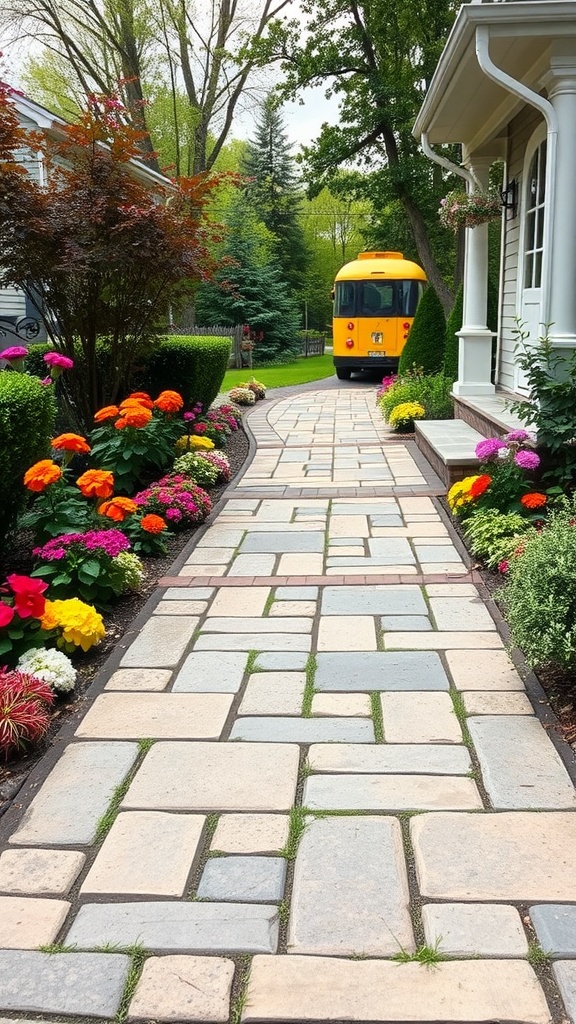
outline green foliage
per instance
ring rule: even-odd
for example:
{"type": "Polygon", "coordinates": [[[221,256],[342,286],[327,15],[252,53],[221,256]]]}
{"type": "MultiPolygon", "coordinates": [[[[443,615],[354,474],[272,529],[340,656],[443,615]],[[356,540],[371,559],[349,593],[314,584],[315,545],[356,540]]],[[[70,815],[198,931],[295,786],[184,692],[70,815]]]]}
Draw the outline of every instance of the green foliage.
{"type": "Polygon", "coordinates": [[[455,297],[454,305],[446,321],[446,342],[444,356],[444,365],[443,369],[444,375],[452,381],[456,381],[458,377],[459,338],[455,334],[461,329],[463,322],[463,285],[460,285],[455,297]]]}
{"type": "MultiPolygon", "coordinates": [[[[258,374],[259,378],[267,388],[281,387],[308,382],[333,376],[334,370],[332,352],[324,355],[298,359],[288,364],[275,364],[259,369],[258,374]]],[[[234,369],[226,372],[222,388],[227,393],[233,387],[239,386],[246,376],[246,371],[234,369]]]]}
{"type": "Polygon", "coordinates": [[[134,576],[134,566],[127,572],[127,565],[117,562],[118,549],[123,544],[125,548],[129,546],[125,536],[117,530],[108,530],[57,538],[37,551],[36,558],[39,564],[32,573],[32,577],[38,577],[49,583],[51,597],[56,600],[77,597],[100,610],[107,610],[113,601],[125,592],[127,579],[134,576]],[[97,537],[103,538],[98,544],[97,537]],[[115,541],[120,537],[120,545],[115,541]]]}
{"type": "Polygon", "coordinates": [[[407,340],[400,357],[399,364],[399,374],[415,367],[421,368],[426,373],[436,373],[442,371],[446,337],[446,321],[442,305],[434,289],[430,286],[425,292],[418,306],[407,340]]]}
{"type": "Polygon", "coordinates": [[[0,489],[0,547],[2,547],[7,533],[14,523],[17,515],[24,504],[26,492],[23,483],[24,472],[35,462],[48,456],[50,451],[49,440],[53,431],[56,411],[52,388],[42,386],[37,379],[26,374],[5,370],[0,372],[0,463],[2,467],[2,485],[0,489]]]}
{"type": "Polygon", "coordinates": [[[182,427],[181,421],[172,421],[162,415],[152,417],[144,427],[128,427],[118,431],[110,420],[90,433],[91,459],[95,467],[113,472],[116,492],[122,494],[132,494],[137,486],[142,483],[151,471],[168,469],[174,459],[173,445],[182,427]]]}
{"type": "Polygon", "coordinates": [[[502,513],[495,508],[477,509],[465,522],[463,528],[474,554],[483,559],[492,567],[502,560],[502,541],[514,540],[516,547],[522,535],[534,531],[528,519],[516,512],[502,513]]]}
{"type": "Polygon", "coordinates": [[[41,544],[56,536],[84,531],[88,528],[93,517],[92,509],[89,502],[85,500],[76,488],[68,483],[65,474],[60,480],[48,486],[43,493],[36,495],[30,508],[21,515],[18,520],[19,527],[32,530],[36,544],[41,544]]]}
{"type": "Polygon", "coordinates": [[[175,335],[160,338],[160,343],[153,351],[147,361],[144,377],[144,385],[155,392],[164,389],[175,390],[182,394],[187,405],[191,406],[198,402],[207,410],[218,394],[227,369],[231,350],[231,340],[227,337],[200,337],[175,335]]]}
{"type": "Polygon", "coordinates": [[[400,377],[378,400],[384,418],[387,422],[392,411],[397,405],[409,402],[416,402],[423,406],[425,411],[424,419],[453,419],[453,407],[450,395],[452,384],[451,379],[441,374],[426,375],[419,371],[409,371],[400,377]]]}
{"type": "Polygon", "coordinates": [[[576,372],[576,352],[554,349],[547,337],[541,338],[536,345],[525,344],[529,336],[518,322],[516,333],[518,340],[515,350],[516,361],[526,376],[530,400],[512,404],[511,409],[526,425],[536,430],[538,445],[544,457],[545,469],[543,478],[556,485],[567,486],[576,480],[576,372]]]}
{"type": "Polygon", "coordinates": [[[514,644],[523,650],[529,665],[535,666],[549,663],[570,671],[576,669],[576,590],[574,583],[576,572],[576,534],[573,505],[571,514],[565,509],[550,516],[549,524],[542,532],[526,539],[522,555],[510,562],[508,582],[501,594],[514,644]]]}

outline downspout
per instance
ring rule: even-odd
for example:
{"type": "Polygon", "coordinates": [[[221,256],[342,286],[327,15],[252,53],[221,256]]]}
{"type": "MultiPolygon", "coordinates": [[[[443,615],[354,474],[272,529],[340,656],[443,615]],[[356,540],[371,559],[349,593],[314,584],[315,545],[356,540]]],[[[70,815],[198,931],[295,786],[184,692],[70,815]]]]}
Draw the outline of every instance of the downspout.
{"type": "Polygon", "coordinates": [[[473,191],[475,187],[480,189],[480,185],[473,173],[467,169],[454,163],[445,157],[435,152],[431,147],[428,141],[428,133],[424,131],[421,135],[421,144],[423,151],[428,158],[450,172],[464,178],[472,187],[473,191]]]}
{"type": "Polygon", "coordinates": [[[556,113],[550,101],[546,99],[495,65],[489,54],[490,35],[489,26],[477,25],[475,39],[476,55],[480,68],[487,77],[541,112],[547,124],[547,154],[545,187],[546,191],[546,205],[543,278],[544,282],[542,314],[542,321],[545,326],[549,324],[549,311],[551,287],[551,263],[552,219],[551,212],[554,208],[554,198],[556,175],[558,127],[556,113]]]}

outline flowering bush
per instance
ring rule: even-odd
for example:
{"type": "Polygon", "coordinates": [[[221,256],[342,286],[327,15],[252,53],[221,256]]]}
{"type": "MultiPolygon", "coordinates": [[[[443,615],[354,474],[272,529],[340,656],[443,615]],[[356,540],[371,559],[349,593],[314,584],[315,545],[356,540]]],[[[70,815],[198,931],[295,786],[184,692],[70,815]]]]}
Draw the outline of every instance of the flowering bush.
{"type": "Polygon", "coordinates": [[[177,528],[182,528],[202,522],[211,510],[211,502],[207,493],[185,476],[180,474],[170,474],[135,496],[135,501],[142,511],[164,517],[167,522],[177,528]]]}
{"type": "Polygon", "coordinates": [[[516,512],[504,514],[493,508],[485,508],[477,511],[464,521],[463,529],[466,537],[470,544],[472,552],[478,557],[483,559],[490,568],[495,568],[512,552],[517,548],[524,536],[536,532],[527,518],[516,512]]]}
{"type": "Polygon", "coordinates": [[[92,458],[101,467],[112,472],[116,482],[116,489],[122,493],[131,494],[147,473],[154,469],[164,470],[172,463],[174,442],[181,432],[182,420],[173,418],[183,407],[183,398],[175,391],[163,391],[154,402],[146,392],[134,392],[118,406],[108,406],[97,411],[94,418],[98,426],[91,432],[92,458]]]}
{"type": "Polygon", "coordinates": [[[490,221],[500,219],[502,210],[501,200],[498,196],[484,193],[467,193],[460,190],[453,190],[442,200],[438,213],[440,220],[444,227],[456,232],[463,226],[471,228],[490,221]]]}
{"type": "Polygon", "coordinates": [[[34,530],[36,543],[41,543],[48,538],[65,533],[77,532],[88,527],[93,511],[84,499],[93,488],[85,479],[89,474],[84,474],[76,481],[81,493],[68,483],[66,472],[52,460],[46,459],[32,465],[24,475],[24,483],[27,489],[37,496],[31,508],[20,517],[19,526],[34,530]]]}
{"type": "Polygon", "coordinates": [[[54,699],[53,691],[47,683],[25,672],[0,668],[0,752],[5,760],[13,753],[26,746],[36,743],[45,735],[50,721],[49,708],[54,699]]]}
{"type": "Polygon", "coordinates": [[[395,383],[398,379],[398,374],[393,374],[383,378],[381,385],[379,389],[376,394],[376,401],[378,402],[395,383]]]}
{"type": "Polygon", "coordinates": [[[62,535],[51,540],[43,546],[34,549],[33,554],[39,564],[32,574],[50,582],[51,594],[57,597],[69,597],[79,595],[82,599],[102,608],[107,608],[112,600],[123,592],[124,585],[123,574],[116,562],[116,556],[130,548],[130,542],[127,536],[117,529],[89,531],[83,534],[72,534],[62,535]]]}
{"type": "Polygon", "coordinates": [[[174,450],[178,455],[189,451],[211,451],[215,446],[213,441],[207,437],[203,437],[193,434],[181,436],[176,442],[174,446],[174,450]]]}
{"type": "Polygon", "coordinates": [[[540,508],[546,504],[547,497],[531,490],[531,482],[527,475],[538,468],[540,464],[540,458],[532,449],[523,447],[531,438],[527,431],[521,429],[510,432],[503,438],[489,438],[479,442],[475,449],[475,454],[481,461],[481,475],[487,484],[480,493],[471,494],[474,499],[482,496],[482,500],[477,507],[486,507],[495,508],[504,513],[512,510],[529,514],[531,507],[540,508]],[[523,500],[527,492],[537,496],[523,500]]]}
{"type": "Polygon", "coordinates": [[[54,690],[60,693],[68,693],[73,690],[76,682],[77,672],[70,660],[62,651],[42,648],[28,651],[19,658],[17,667],[21,671],[43,681],[54,690]]]}
{"type": "Polygon", "coordinates": [[[239,405],[248,405],[246,406],[254,405],[256,401],[256,397],[253,391],[246,387],[236,387],[230,390],[229,395],[230,400],[239,405]]]}
{"type": "Polygon", "coordinates": [[[24,361],[28,355],[28,350],[23,346],[12,346],[3,350],[0,356],[0,358],[6,361],[10,369],[16,371],[22,371],[24,366],[24,361]]]}
{"type": "Polygon", "coordinates": [[[416,402],[405,402],[396,406],[391,410],[388,421],[391,427],[398,432],[407,432],[413,430],[415,420],[422,419],[425,415],[425,410],[423,406],[416,402]]]}
{"type": "Polygon", "coordinates": [[[0,660],[15,666],[18,656],[30,648],[41,645],[47,639],[49,634],[43,627],[42,622],[46,604],[45,593],[49,586],[40,580],[12,573],[0,591],[2,595],[0,599],[0,660]]]}
{"type": "Polygon", "coordinates": [[[95,608],[77,598],[72,598],[65,600],[46,601],[42,624],[43,629],[58,632],[57,646],[71,654],[77,646],[86,652],[93,646],[99,643],[106,633],[102,617],[95,608]]]}
{"type": "Polygon", "coordinates": [[[247,382],[242,382],[237,386],[243,389],[248,389],[254,393],[256,401],[263,400],[266,396],[266,388],[264,384],[258,381],[253,377],[247,382]]]}
{"type": "Polygon", "coordinates": [[[230,481],[231,475],[230,463],[228,457],[221,451],[211,451],[207,452],[201,452],[202,458],[218,469],[218,483],[230,481]]]}
{"type": "Polygon", "coordinates": [[[125,551],[118,554],[114,560],[115,568],[121,587],[121,594],[137,592],[141,589],[144,579],[144,568],[141,560],[137,555],[130,552],[125,551]]]}
{"type": "Polygon", "coordinates": [[[182,474],[189,477],[195,483],[204,488],[209,488],[214,486],[219,476],[219,469],[201,453],[189,452],[176,459],[173,468],[177,474],[182,474]]]}
{"type": "Polygon", "coordinates": [[[416,368],[406,371],[394,379],[393,377],[386,378],[377,394],[377,402],[384,419],[388,421],[393,407],[406,402],[416,402],[425,408],[425,419],[453,419],[453,405],[451,396],[452,380],[441,373],[435,374],[425,374],[422,369],[416,368]]]}

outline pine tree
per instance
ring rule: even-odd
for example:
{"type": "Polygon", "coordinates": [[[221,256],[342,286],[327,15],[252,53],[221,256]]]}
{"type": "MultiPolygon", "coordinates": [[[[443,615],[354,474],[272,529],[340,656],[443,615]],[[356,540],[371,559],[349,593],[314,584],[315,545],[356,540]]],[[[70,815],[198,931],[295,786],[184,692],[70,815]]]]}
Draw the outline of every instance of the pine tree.
{"type": "Polygon", "coordinates": [[[217,322],[232,325],[242,324],[248,326],[255,341],[253,357],[255,364],[288,361],[301,351],[301,343],[298,333],[300,326],[300,316],[297,304],[290,294],[285,280],[270,247],[268,234],[258,222],[253,212],[240,196],[230,207],[227,224],[229,232],[222,255],[232,262],[217,273],[216,278],[220,286],[204,285],[198,292],[196,310],[198,323],[209,325],[217,322]]]}
{"type": "Polygon", "coordinates": [[[263,102],[256,126],[254,139],[250,141],[242,165],[242,172],[250,179],[245,188],[245,195],[259,218],[275,238],[275,253],[288,286],[293,291],[300,291],[304,286],[308,255],[303,231],[298,218],[300,201],[298,181],[294,166],[294,160],[282,117],[273,96],[269,94],[263,102]]]}
{"type": "Polygon", "coordinates": [[[428,287],[419,303],[413,323],[405,346],[400,357],[398,372],[402,373],[415,367],[420,368],[426,373],[432,374],[442,371],[446,336],[446,321],[443,309],[437,294],[432,287],[428,287]]]}

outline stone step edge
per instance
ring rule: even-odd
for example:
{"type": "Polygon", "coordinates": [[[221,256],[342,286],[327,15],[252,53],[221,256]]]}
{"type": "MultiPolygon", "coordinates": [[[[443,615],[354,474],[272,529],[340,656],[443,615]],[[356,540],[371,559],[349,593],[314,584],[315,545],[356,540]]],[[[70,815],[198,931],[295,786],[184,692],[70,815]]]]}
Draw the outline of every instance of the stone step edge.
{"type": "Polygon", "coordinates": [[[479,465],[479,461],[475,453],[475,447],[480,441],[485,440],[484,436],[462,420],[426,420],[415,423],[416,442],[420,437],[425,445],[431,448],[446,466],[461,466],[468,465],[474,467],[479,465]],[[453,435],[453,440],[446,441],[446,435],[453,435]],[[454,444],[458,444],[458,452],[453,451],[454,444]]]}

